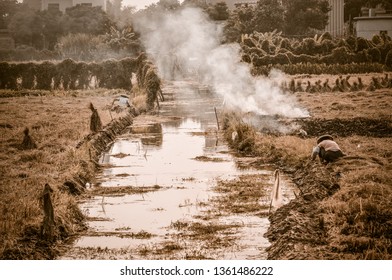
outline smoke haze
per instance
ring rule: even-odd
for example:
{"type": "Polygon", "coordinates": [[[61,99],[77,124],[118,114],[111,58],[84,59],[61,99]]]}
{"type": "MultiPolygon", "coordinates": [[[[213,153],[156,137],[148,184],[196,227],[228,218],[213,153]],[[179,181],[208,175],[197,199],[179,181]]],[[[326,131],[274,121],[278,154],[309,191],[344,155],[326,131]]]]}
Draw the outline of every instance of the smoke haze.
{"type": "Polygon", "coordinates": [[[225,45],[219,44],[222,37],[222,27],[210,21],[201,10],[194,8],[187,8],[170,14],[161,14],[152,18],[139,19],[135,24],[135,28],[141,32],[143,41],[148,53],[154,60],[162,77],[166,79],[181,79],[183,74],[190,74],[197,75],[199,81],[213,87],[215,91],[223,97],[225,106],[258,115],[279,115],[287,117],[307,117],[309,112],[297,106],[294,98],[284,93],[278,85],[283,78],[283,74],[276,71],[271,72],[270,77],[252,77],[249,65],[240,61],[240,46],[236,44],[225,45]]]}

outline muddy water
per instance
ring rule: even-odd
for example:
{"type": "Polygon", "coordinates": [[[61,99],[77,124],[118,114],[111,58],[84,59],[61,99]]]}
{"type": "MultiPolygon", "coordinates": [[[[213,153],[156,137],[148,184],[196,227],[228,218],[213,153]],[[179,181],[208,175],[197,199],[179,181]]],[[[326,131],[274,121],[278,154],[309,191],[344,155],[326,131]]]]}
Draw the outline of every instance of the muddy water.
{"type": "MultiPolygon", "coordinates": [[[[165,101],[160,104],[159,116],[140,116],[135,119],[129,133],[119,137],[107,152],[102,155],[101,162],[104,171],[98,176],[96,186],[91,191],[91,198],[80,204],[81,209],[89,218],[87,234],[79,238],[63,258],[68,259],[205,259],[266,259],[265,249],[270,245],[263,236],[269,225],[266,215],[257,215],[226,213],[221,213],[212,202],[220,194],[214,190],[218,180],[233,180],[242,175],[257,174],[265,179],[264,188],[272,188],[271,171],[238,168],[236,162],[218,132],[214,107],[220,110],[222,102],[211,94],[207,89],[188,82],[179,82],[164,86],[165,101]],[[105,195],[94,194],[98,188],[106,188],[105,195]],[[135,193],[123,191],[133,189],[135,193]]],[[[283,189],[285,203],[294,195],[290,186],[283,189]]]]}

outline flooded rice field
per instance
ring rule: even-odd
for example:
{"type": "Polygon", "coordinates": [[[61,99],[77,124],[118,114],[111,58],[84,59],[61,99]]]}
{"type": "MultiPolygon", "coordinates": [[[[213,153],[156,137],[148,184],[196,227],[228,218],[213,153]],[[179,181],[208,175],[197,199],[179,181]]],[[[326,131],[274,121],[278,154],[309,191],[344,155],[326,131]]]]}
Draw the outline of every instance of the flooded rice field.
{"type": "MultiPolygon", "coordinates": [[[[88,230],[85,235],[78,238],[73,245],[61,258],[66,259],[266,259],[266,249],[269,245],[268,240],[263,236],[269,226],[268,217],[269,205],[273,180],[273,170],[268,168],[258,169],[239,167],[238,159],[231,154],[218,129],[215,107],[219,113],[223,103],[204,87],[188,82],[177,82],[166,85],[163,89],[166,102],[161,102],[158,115],[143,115],[136,118],[128,133],[119,137],[101,158],[102,172],[98,175],[96,184],[88,191],[90,197],[80,203],[81,210],[88,216],[88,230]],[[248,199],[236,201],[241,196],[248,199]]],[[[282,177],[283,198],[284,204],[294,197],[292,185],[282,177]]]]}

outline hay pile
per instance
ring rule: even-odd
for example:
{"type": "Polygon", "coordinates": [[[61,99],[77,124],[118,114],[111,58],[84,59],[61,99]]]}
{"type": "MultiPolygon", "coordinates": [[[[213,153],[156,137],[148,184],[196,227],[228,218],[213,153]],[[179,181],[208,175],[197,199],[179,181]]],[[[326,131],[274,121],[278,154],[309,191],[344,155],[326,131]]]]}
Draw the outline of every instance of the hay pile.
{"type": "Polygon", "coordinates": [[[97,109],[96,110],[91,102],[89,106],[89,107],[92,112],[92,114],[90,120],[90,128],[91,132],[95,133],[101,130],[102,128],[102,123],[99,115],[97,109]]]}
{"type": "Polygon", "coordinates": [[[35,142],[29,134],[29,129],[27,128],[25,128],[24,132],[24,136],[23,140],[21,144],[21,149],[24,150],[36,149],[37,147],[36,143],[35,142]]]}

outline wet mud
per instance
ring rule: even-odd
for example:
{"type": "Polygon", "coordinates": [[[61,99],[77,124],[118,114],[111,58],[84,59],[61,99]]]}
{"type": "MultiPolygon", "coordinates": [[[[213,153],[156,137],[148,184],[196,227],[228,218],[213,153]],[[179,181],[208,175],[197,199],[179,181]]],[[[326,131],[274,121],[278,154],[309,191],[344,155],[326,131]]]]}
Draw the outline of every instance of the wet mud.
{"type": "Polygon", "coordinates": [[[307,132],[308,136],[316,137],[320,135],[328,133],[329,134],[342,137],[346,137],[356,135],[360,136],[373,137],[392,137],[392,124],[391,119],[383,118],[373,118],[355,117],[357,118],[343,119],[321,119],[317,118],[298,120],[297,123],[307,132]]]}

